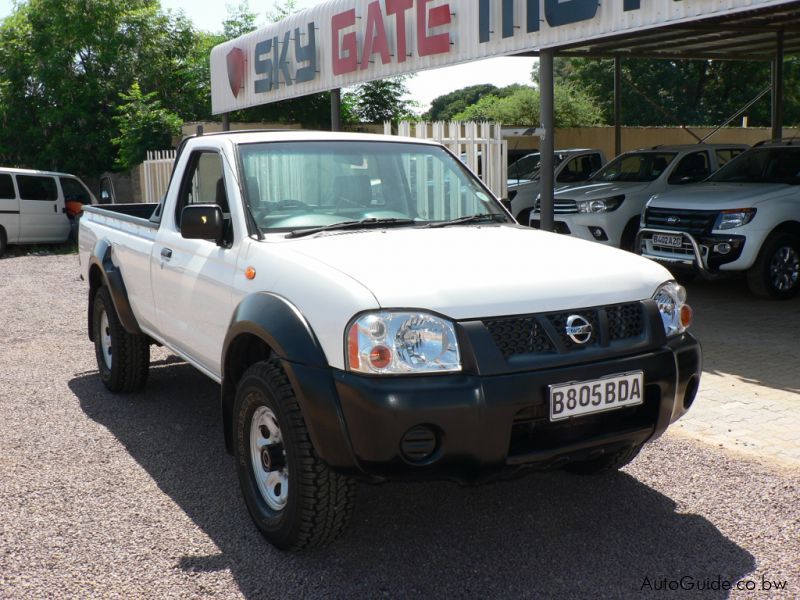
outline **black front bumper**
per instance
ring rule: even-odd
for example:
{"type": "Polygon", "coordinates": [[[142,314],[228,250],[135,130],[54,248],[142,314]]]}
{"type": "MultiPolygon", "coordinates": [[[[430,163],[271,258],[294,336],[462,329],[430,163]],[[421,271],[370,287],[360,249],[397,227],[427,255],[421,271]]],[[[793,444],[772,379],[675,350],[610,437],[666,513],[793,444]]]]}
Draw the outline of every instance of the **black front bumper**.
{"type": "Polygon", "coordinates": [[[329,465],[342,472],[377,479],[408,479],[443,478],[465,481],[481,480],[519,467],[555,468],[571,460],[579,460],[642,443],[656,437],[688,410],[697,391],[701,370],[701,355],[699,343],[687,333],[653,348],[623,356],[566,365],[488,375],[468,368],[464,374],[404,377],[369,377],[332,369],[320,369],[288,364],[318,453],[329,465]],[[585,381],[640,370],[644,375],[644,402],[640,405],[553,422],[549,420],[549,385],[577,381],[585,381]],[[423,459],[408,451],[409,431],[412,445],[419,430],[431,432],[435,439],[423,459]]]}

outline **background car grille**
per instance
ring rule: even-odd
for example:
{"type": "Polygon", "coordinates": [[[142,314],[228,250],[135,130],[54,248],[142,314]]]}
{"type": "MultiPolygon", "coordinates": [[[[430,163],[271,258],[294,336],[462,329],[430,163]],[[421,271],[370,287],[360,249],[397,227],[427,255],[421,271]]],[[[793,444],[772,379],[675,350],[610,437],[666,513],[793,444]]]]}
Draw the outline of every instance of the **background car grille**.
{"type": "Polygon", "coordinates": [[[482,319],[483,323],[487,328],[494,342],[505,358],[525,354],[551,354],[577,351],[598,346],[604,338],[611,342],[639,338],[645,333],[645,325],[643,305],[639,302],[625,304],[574,310],[563,312],[482,319]],[[594,334],[588,344],[577,344],[566,334],[566,322],[570,315],[579,315],[592,324],[594,334]]]}
{"type": "MultiPolygon", "coordinates": [[[[576,200],[555,198],[554,201],[554,214],[574,214],[578,213],[577,204],[576,200]]],[[[541,213],[541,200],[537,199],[535,203],[534,210],[535,213],[541,213]]]]}
{"type": "Polygon", "coordinates": [[[697,235],[710,233],[718,215],[717,211],[702,211],[649,207],[645,213],[645,222],[647,227],[686,232],[697,235]],[[678,218],[678,222],[668,222],[673,219],[678,218]]]}

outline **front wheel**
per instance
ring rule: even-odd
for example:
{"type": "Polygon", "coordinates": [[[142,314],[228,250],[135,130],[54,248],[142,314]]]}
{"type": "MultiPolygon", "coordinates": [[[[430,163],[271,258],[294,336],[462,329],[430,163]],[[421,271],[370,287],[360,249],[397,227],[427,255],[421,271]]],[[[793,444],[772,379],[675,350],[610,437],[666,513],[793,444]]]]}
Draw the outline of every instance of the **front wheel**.
{"type": "Polygon", "coordinates": [[[753,267],[747,272],[748,286],[753,294],[762,298],[781,299],[789,299],[795,297],[800,291],[800,238],[790,234],[778,234],[768,237],[764,244],[753,267]]]}
{"type": "Polygon", "coordinates": [[[150,356],[149,351],[149,340],[146,336],[127,333],[120,322],[107,287],[101,287],[96,294],[93,309],[93,332],[96,357],[101,380],[109,390],[116,393],[139,391],[145,384],[148,376],[150,356]]]}
{"type": "Polygon", "coordinates": [[[355,487],[351,479],[335,473],[320,460],[314,449],[292,387],[278,360],[274,359],[255,364],[246,371],[238,387],[234,406],[237,471],[244,499],[253,521],[268,541],[279,549],[302,550],[330,543],[339,537],[348,525],[354,507],[355,487]]]}

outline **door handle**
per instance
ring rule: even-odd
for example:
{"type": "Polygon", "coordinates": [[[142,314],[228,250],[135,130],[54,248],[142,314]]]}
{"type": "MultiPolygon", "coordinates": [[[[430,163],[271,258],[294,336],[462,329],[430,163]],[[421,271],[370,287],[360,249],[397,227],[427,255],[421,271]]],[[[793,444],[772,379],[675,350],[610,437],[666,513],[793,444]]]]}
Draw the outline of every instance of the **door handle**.
{"type": "Polygon", "coordinates": [[[172,255],[172,250],[168,248],[163,248],[160,253],[162,260],[168,261],[171,259],[172,255]]]}
{"type": "Polygon", "coordinates": [[[57,213],[58,211],[58,206],[56,203],[54,206],[54,212],[57,213]]]}

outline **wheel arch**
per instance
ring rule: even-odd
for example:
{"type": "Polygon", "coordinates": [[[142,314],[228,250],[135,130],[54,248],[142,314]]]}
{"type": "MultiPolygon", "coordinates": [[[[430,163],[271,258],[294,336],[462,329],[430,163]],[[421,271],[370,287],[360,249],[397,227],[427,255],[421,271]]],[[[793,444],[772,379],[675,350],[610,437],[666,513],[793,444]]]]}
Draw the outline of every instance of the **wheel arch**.
{"type": "Polygon", "coordinates": [[[114,264],[112,258],[112,244],[106,240],[98,240],[93,249],[89,259],[89,293],[87,318],[89,339],[94,341],[93,318],[94,303],[97,290],[104,285],[109,289],[113,305],[121,324],[125,331],[133,335],[143,335],[131,307],[126,287],[119,267],[114,264]]]}
{"type": "Polygon", "coordinates": [[[785,221],[776,226],[769,234],[767,238],[774,235],[787,233],[792,235],[800,239],[800,221],[789,221],[785,221]]]}
{"type": "Polygon", "coordinates": [[[323,350],[309,323],[292,303],[278,295],[261,292],[246,297],[235,310],[223,347],[222,360],[221,406],[226,450],[232,454],[234,446],[234,405],[238,384],[249,367],[256,363],[275,357],[279,360],[291,384],[307,426],[311,440],[320,458],[330,465],[345,470],[353,469],[354,460],[330,368],[323,350]]]}

